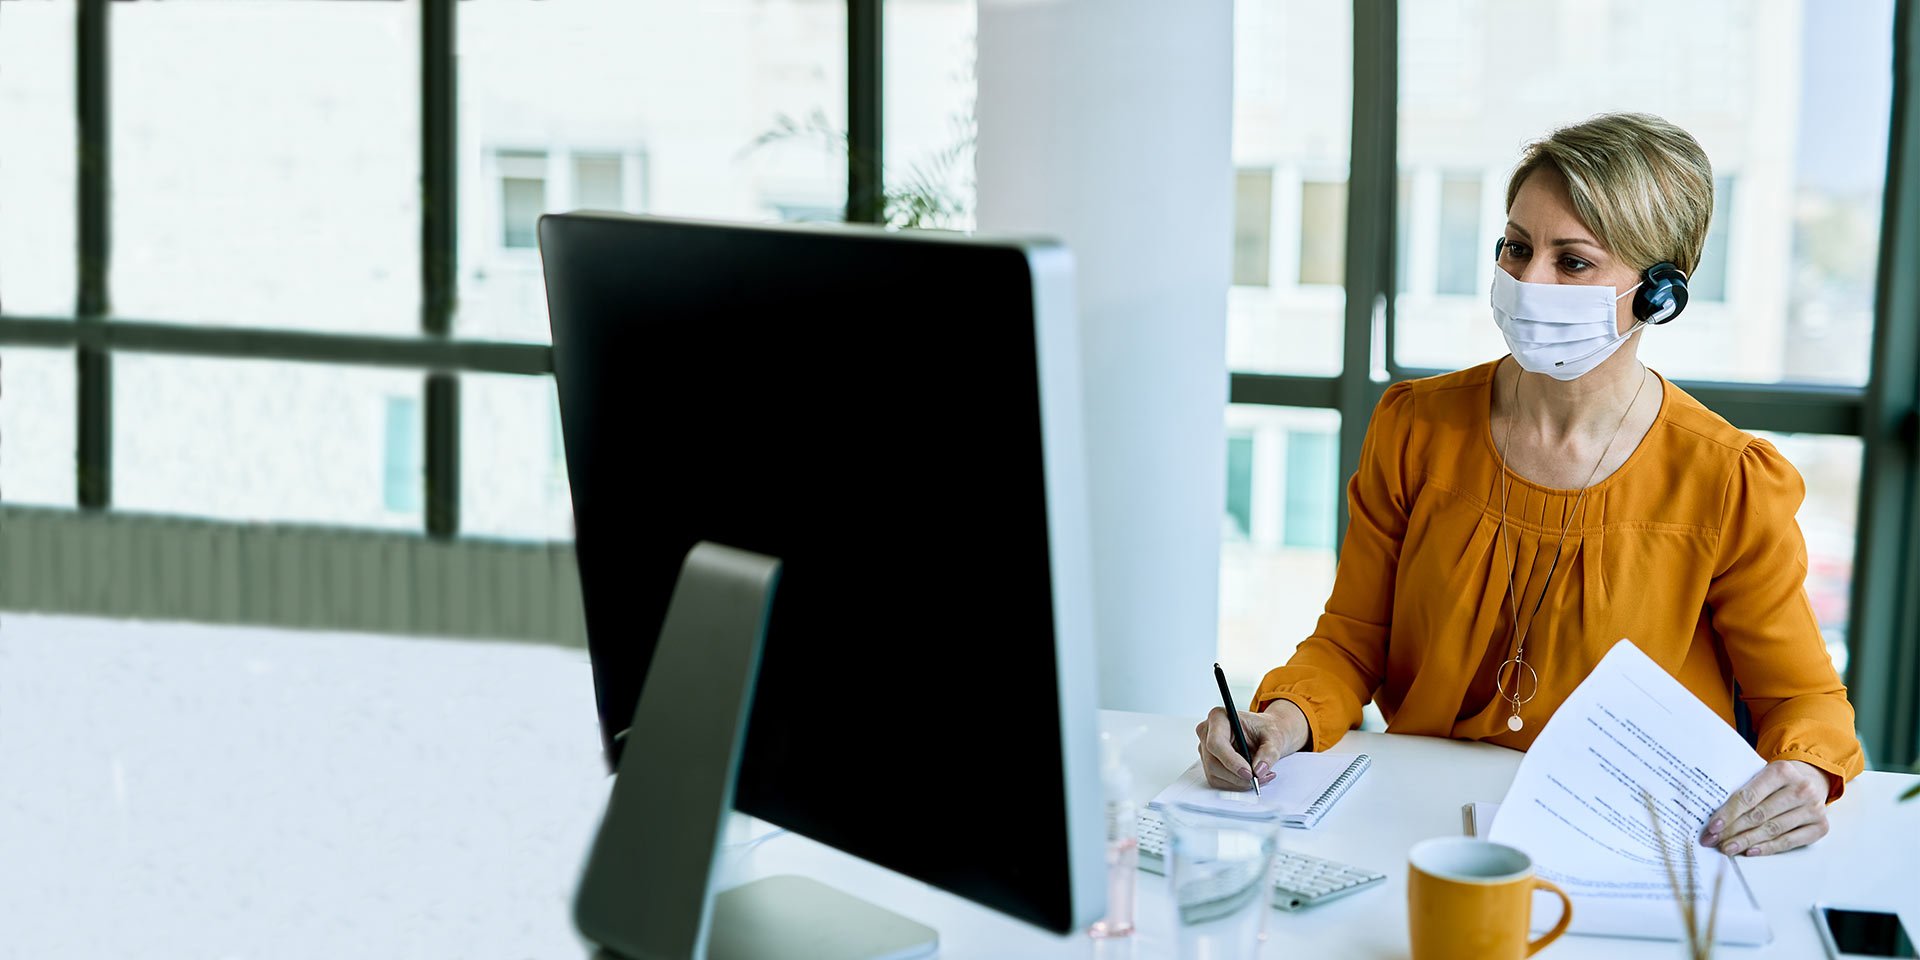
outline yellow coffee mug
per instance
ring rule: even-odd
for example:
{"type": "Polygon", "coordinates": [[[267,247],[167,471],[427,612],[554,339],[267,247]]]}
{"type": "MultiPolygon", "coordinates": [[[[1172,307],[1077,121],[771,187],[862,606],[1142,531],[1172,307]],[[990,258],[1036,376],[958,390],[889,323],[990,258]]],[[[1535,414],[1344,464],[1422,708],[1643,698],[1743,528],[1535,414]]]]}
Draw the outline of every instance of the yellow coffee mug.
{"type": "Polygon", "coordinates": [[[1408,882],[1409,926],[1412,960],[1517,960],[1529,957],[1566,932],[1573,909],[1564,890],[1535,876],[1532,860],[1518,849],[1476,838],[1444,837],[1419,842],[1410,850],[1408,882]],[[1533,891],[1537,889],[1548,890],[1561,898],[1563,909],[1559,922],[1539,940],[1527,942],[1533,891]]]}

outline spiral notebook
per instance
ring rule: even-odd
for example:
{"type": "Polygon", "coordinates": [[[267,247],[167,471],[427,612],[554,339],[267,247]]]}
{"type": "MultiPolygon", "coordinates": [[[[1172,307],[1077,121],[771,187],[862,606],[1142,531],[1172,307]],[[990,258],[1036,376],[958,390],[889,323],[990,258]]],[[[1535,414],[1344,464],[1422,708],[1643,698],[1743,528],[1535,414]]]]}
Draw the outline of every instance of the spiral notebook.
{"type": "Polygon", "coordinates": [[[1262,786],[1258,797],[1251,791],[1216,790],[1207,785],[1198,761],[1149,803],[1153,809],[1176,805],[1225,816],[1258,819],[1278,816],[1285,827],[1312,828],[1367,769],[1372,759],[1366,754],[1300,753],[1291,754],[1274,765],[1275,780],[1262,786]]]}

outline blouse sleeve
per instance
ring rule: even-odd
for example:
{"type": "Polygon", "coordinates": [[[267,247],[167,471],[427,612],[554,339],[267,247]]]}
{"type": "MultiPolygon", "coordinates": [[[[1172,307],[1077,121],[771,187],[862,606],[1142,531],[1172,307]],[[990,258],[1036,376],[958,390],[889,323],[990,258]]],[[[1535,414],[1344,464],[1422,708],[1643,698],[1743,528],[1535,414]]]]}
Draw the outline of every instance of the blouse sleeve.
{"type": "Polygon", "coordinates": [[[1396,570],[1410,508],[1407,479],[1408,442],[1414,418],[1414,394],[1411,383],[1401,382],[1389,387],[1371,415],[1357,471],[1347,486],[1351,520],[1343,542],[1332,592],[1313,634],[1300,644],[1287,664],[1267,673],[1253,699],[1256,713],[1277,700],[1289,700],[1305,713],[1311,732],[1308,750],[1324,751],[1361,722],[1363,705],[1372,698],[1384,675],[1396,570]]]}
{"type": "Polygon", "coordinates": [[[1864,769],[1864,758],[1855,733],[1855,715],[1828,653],[1804,587],[1808,569],[1807,550],[1795,515],[1804,498],[1804,481],[1769,441],[1755,438],[1743,452],[1726,491],[1720,549],[1707,597],[1715,632],[1722,638],[1735,676],[1755,723],[1758,753],[1768,761],[1791,759],[1804,761],[1828,773],[1830,802],[1841,795],[1844,784],[1864,769]]]}

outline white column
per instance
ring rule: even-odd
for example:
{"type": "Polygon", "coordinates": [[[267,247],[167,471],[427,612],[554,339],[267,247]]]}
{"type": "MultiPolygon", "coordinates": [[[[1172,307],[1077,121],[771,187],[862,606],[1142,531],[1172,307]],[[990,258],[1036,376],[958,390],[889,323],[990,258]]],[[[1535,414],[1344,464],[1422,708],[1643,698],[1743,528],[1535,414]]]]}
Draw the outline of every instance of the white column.
{"type": "MultiPolygon", "coordinates": [[[[1102,706],[1119,709],[1195,714],[1219,699],[1209,671],[1216,651],[1220,519],[1224,510],[1225,317],[1231,262],[1232,2],[1226,0],[978,0],[978,229],[988,233],[1038,233],[1063,239],[1077,260],[1102,706]]],[[[1233,677],[1243,687],[1258,678],[1233,677]]]]}

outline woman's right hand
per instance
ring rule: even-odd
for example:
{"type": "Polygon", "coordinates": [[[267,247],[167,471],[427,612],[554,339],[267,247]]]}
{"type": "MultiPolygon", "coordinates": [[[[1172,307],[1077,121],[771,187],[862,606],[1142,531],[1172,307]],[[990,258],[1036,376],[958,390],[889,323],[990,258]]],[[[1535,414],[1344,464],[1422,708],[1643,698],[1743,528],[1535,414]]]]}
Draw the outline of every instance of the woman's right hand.
{"type": "Polygon", "coordinates": [[[1292,702],[1284,699],[1271,702],[1264,713],[1238,712],[1253,760],[1252,767],[1235,750],[1231,724],[1224,709],[1216,706],[1196,728],[1203,768],[1208,785],[1217,789],[1250,790],[1254,776],[1263,786],[1274,779],[1273,763],[1307,746],[1310,729],[1304,713],[1292,702]]]}

